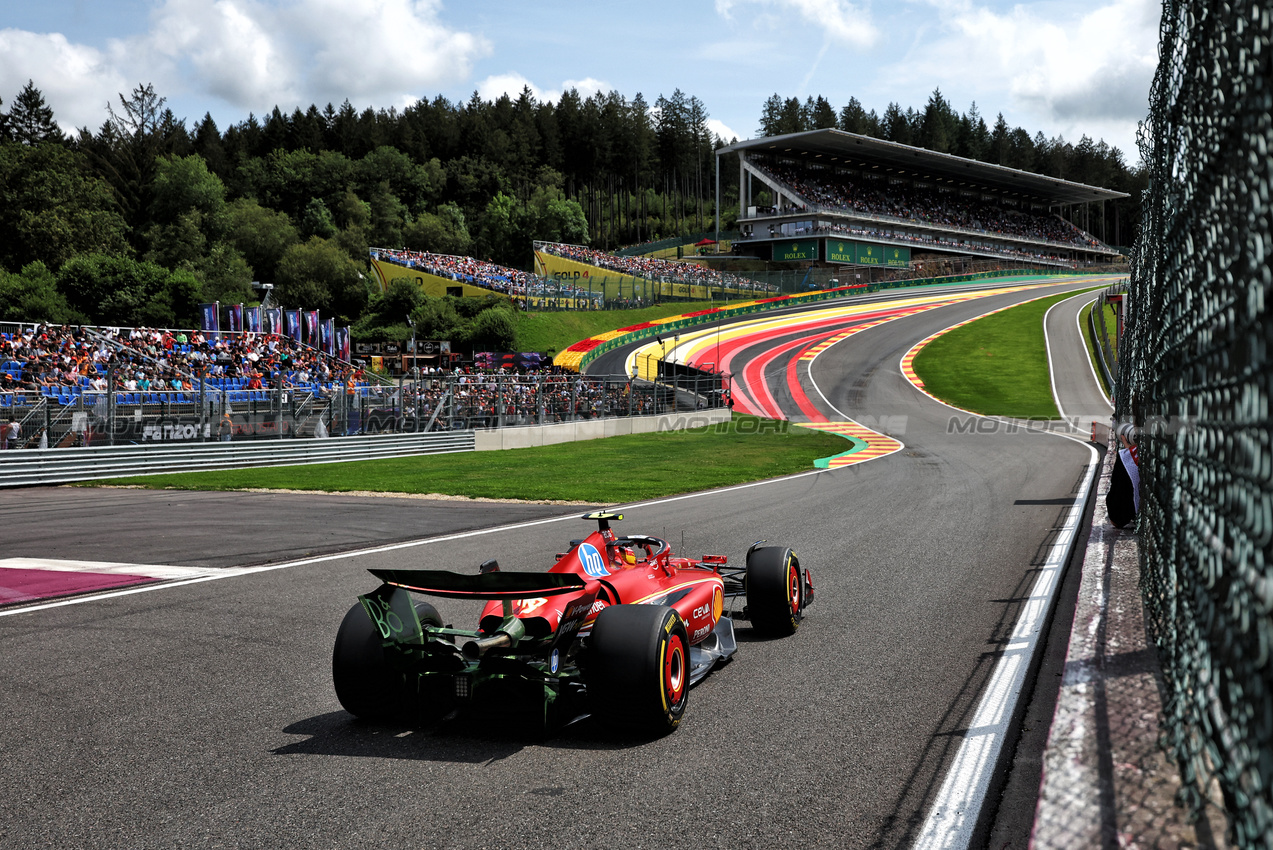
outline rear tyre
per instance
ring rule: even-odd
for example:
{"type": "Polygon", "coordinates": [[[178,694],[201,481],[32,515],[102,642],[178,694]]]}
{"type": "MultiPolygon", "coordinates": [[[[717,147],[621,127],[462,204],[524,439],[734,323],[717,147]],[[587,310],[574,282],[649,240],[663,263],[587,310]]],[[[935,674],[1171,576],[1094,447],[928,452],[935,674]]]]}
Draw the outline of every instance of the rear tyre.
{"type": "Polygon", "coordinates": [[[589,642],[586,679],[591,710],[597,722],[641,734],[665,735],[679,726],[688,703],[690,665],[688,639],[683,622],[671,607],[651,605],[615,605],[603,609],[596,619],[589,642]]]}
{"type": "Polygon", "coordinates": [[[798,560],[792,551],[785,547],[764,547],[751,551],[747,557],[746,578],[746,593],[748,613],[754,630],[767,637],[785,637],[795,633],[802,618],[803,606],[803,582],[798,560]]]}
{"type": "Polygon", "coordinates": [[[406,697],[405,675],[388,666],[382,646],[382,636],[359,602],[347,612],[338,630],[332,661],[333,682],[338,699],[345,710],[357,717],[368,720],[388,720],[401,715],[406,697]]]}

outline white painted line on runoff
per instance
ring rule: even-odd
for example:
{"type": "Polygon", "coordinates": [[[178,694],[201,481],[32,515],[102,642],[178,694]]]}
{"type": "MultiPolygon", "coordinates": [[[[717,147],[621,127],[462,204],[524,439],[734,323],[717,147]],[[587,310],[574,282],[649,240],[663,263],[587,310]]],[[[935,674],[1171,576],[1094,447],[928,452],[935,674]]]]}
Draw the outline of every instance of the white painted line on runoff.
{"type": "Polygon", "coordinates": [[[157,565],[150,565],[40,558],[15,557],[0,559],[0,569],[19,569],[64,572],[72,572],[145,576],[158,579],[176,579],[197,577],[217,572],[214,568],[198,568],[157,565]]]}
{"type": "MultiPolygon", "coordinates": [[[[149,585],[0,610],[0,618],[149,592],[164,590],[200,583],[338,560],[355,558],[548,524],[578,519],[579,514],[571,513],[558,516],[488,528],[335,553],[291,561],[253,567],[223,568],[205,571],[207,574],[156,585],[149,585]]],[[[615,506],[626,508],[659,505],[684,500],[728,493],[836,471],[831,469],[816,469],[811,471],[723,488],[615,506]]]]}

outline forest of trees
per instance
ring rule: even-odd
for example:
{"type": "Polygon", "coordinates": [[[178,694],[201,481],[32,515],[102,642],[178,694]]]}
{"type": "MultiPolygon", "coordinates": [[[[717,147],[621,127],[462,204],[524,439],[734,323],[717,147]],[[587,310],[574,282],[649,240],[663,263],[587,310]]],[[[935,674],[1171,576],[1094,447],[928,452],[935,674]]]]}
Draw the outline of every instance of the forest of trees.
{"type": "MultiPolygon", "coordinates": [[[[421,101],[406,109],[356,110],[347,102],[246,119],[221,130],[208,114],[191,125],[176,116],[150,84],[119,95],[100,127],[65,136],[33,81],[9,102],[0,100],[0,320],[88,321],[124,325],[191,325],[200,301],[256,303],[252,281],[273,282],[279,303],[315,309],[355,326],[355,336],[396,332],[403,306],[418,314],[424,335],[443,329],[463,337],[482,317],[474,305],[439,305],[404,291],[382,295],[369,285],[368,247],[384,246],[467,254],[528,270],[534,238],[585,244],[606,249],[711,227],[716,148],[729,142],[711,135],[703,102],[678,90],[649,104],[642,95],[565,93],[556,103],[536,100],[527,88],[516,98],[421,101]]],[[[1133,193],[1144,178],[1125,164],[1122,153],[1085,137],[1076,145],[1007,126],[1002,116],[989,128],[973,106],[961,115],[936,90],[922,111],[893,104],[880,117],[853,99],[838,111],[824,98],[770,98],[763,104],[758,136],[830,126],[1133,193]]],[[[726,228],[737,215],[736,180],[721,181],[726,228]]],[[[1122,221],[1135,222],[1137,197],[1128,198],[1122,221]]]]}

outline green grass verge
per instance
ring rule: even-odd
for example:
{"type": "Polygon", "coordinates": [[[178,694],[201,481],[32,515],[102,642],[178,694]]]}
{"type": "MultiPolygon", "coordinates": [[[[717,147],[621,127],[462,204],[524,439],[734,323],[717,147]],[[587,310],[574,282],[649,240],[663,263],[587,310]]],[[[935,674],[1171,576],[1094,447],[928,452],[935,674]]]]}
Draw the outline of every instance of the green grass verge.
{"type": "Polygon", "coordinates": [[[813,469],[813,460],[847,450],[843,437],[737,414],[727,426],[617,437],[534,448],[327,464],[110,479],[92,484],[135,485],[154,489],[233,490],[254,488],[312,490],[334,492],[361,491],[422,494],[434,493],[481,498],[552,500],[594,504],[617,504],[765,479],[813,469]]]}
{"type": "Polygon", "coordinates": [[[1028,419],[1057,419],[1059,414],[1052,396],[1042,317],[1053,304],[1075,296],[1075,291],[1041,299],[980,319],[937,338],[917,354],[913,366],[928,392],[954,406],[982,414],[1028,419]]]}
{"type": "Polygon", "coordinates": [[[671,303],[639,309],[616,311],[572,311],[537,313],[520,313],[516,321],[516,347],[518,351],[558,353],[576,342],[603,332],[666,317],[707,309],[714,305],[708,302],[688,302],[684,303],[671,303]]]}

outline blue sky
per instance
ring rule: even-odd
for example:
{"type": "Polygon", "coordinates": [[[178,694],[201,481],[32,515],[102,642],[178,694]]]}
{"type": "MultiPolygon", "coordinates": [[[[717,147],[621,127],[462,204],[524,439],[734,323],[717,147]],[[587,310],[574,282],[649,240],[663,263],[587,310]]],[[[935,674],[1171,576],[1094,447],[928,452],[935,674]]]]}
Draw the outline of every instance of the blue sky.
{"type": "Polygon", "coordinates": [[[102,125],[107,102],[148,82],[188,124],[210,112],[221,128],[255,114],[348,100],[357,108],[404,107],[418,98],[464,100],[475,90],[489,98],[530,85],[539,98],[556,99],[563,90],[641,92],[649,102],[678,88],[703,100],[715,131],[727,140],[755,136],[762,105],[767,96],[826,96],[837,109],[853,97],[881,114],[890,101],[921,109],[935,87],[961,112],[975,102],[989,125],[1000,111],[1010,124],[1076,142],[1085,134],[1121,148],[1129,165],[1137,162],[1136,125],[1144,116],[1156,61],[1160,5],[1150,0],[1085,0],[1007,3],[994,0],[714,0],[648,0],[644,3],[478,0],[8,0],[0,14],[0,96],[7,106],[29,78],[43,92],[64,130],[102,125]]]}

